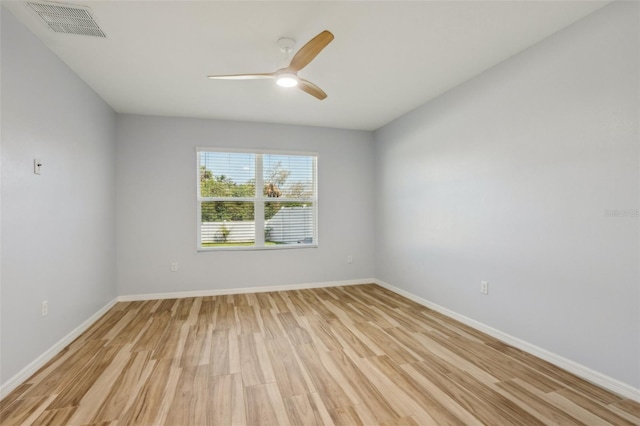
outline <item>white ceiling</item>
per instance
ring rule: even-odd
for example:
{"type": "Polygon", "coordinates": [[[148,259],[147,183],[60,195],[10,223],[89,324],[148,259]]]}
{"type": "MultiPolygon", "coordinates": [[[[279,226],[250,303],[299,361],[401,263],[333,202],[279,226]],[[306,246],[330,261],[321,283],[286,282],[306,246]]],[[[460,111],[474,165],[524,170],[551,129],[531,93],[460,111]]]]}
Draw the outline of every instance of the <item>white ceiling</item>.
{"type": "Polygon", "coordinates": [[[368,130],[376,129],[605,5],[609,1],[365,1],[344,2],[142,1],[84,1],[66,2],[90,7],[95,18],[107,35],[107,39],[54,33],[21,2],[3,1],[5,5],[58,56],[119,113],[124,113],[285,123],[368,130]],[[322,87],[329,96],[322,102],[296,89],[279,88],[272,80],[238,81],[215,81],[205,78],[209,74],[270,72],[281,66],[282,56],[275,41],[284,35],[298,40],[297,49],[325,28],[334,33],[336,39],[299,75],[322,87]]]}

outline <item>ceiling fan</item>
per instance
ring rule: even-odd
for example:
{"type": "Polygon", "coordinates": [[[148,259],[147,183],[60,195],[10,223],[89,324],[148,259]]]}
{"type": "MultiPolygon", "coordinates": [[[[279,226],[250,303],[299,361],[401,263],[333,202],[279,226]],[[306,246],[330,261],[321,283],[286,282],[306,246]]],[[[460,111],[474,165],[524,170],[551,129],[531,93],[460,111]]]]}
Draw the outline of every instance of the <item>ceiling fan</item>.
{"type": "MultiPolygon", "coordinates": [[[[327,97],[326,93],[316,85],[309,81],[299,77],[297,73],[309,64],[334,38],[333,34],[326,30],[317,35],[296,52],[288,66],[271,73],[245,74],[223,75],[209,75],[208,78],[213,79],[238,80],[271,79],[275,79],[278,85],[285,87],[292,87],[296,86],[305,92],[321,100],[327,97]]],[[[290,39],[285,38],[278,41],[283,52],[287,53],[291,52],[294,41],[290,39]]]]}

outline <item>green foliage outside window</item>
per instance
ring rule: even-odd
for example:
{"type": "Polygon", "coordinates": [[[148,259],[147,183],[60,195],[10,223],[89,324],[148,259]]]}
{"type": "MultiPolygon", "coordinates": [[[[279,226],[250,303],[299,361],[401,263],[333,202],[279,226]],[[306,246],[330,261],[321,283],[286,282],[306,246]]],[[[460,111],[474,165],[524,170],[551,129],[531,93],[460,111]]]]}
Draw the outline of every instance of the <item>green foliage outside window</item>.
{"type": "MultiPolygon", "coordinates": [[[[238,184],[224,175],[215,175],[204,166],[200,166],[200,188],[202,197],[237,197],[250,198],[255,197],[255,180],[251,180],[245,183],[238,184]]],[[[209,201],[202,203],[202,222],[241,221],[254,221],[254,204],[250,202],[209,201]]],[[[263,193],[264,198],[304,198],[309,196],[310,192],[302,182],[297,182],[287,185],[287,180],[291,172],[282,169],[281,163],[277,163],[266,175],[263,193]],[[282,188],[286,188],[284,194],[282,188]]],[[[283,207],[283,203],[275,202],[265,203],[265,220],[271,219],[283,207]]],[[[299,207],[305,203],[287,202],[286,207],[299,207]]]]}

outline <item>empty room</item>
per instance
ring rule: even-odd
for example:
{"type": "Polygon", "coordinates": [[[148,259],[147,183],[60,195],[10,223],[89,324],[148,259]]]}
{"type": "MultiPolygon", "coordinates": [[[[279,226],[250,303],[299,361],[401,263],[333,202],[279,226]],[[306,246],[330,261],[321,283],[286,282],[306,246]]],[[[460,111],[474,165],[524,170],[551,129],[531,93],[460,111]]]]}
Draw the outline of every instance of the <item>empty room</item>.
{"type": "Polygon", "coordinates": [[[640,425],[640,1],[10,1],[0,3],[0,267],[0,425],[382,425],[640,425]]]}

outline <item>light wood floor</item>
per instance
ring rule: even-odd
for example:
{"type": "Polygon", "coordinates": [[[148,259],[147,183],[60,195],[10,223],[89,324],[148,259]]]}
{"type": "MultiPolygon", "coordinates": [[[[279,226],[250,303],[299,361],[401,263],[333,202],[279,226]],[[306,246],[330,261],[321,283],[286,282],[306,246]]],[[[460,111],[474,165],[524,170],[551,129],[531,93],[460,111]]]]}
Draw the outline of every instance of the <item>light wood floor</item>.
{"type": "Polygon", "coordinates": [[[183,425],[313,425],[317,424],[376,425],[529,425],[550,424],[625,425],[640,424],[640,405],[604,390],[554,366],[375,285],[365,285],[322,289],[124,303],[119,303],[60,354],[0,403],[0,424],[183,425]]]}

